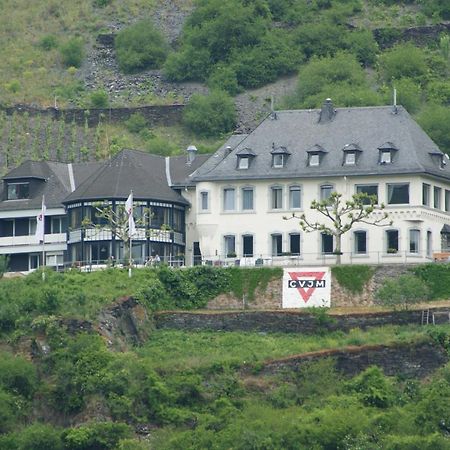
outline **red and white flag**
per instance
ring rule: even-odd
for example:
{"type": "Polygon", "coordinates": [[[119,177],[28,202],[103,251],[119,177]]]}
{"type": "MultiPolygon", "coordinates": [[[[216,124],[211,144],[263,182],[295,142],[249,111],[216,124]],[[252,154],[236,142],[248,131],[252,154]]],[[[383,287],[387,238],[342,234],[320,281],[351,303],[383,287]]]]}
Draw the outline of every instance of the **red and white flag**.
{"type": "Polygon", "coordinates": [[[44,195],[42,198],[42,203],[41,210],[36,217],[37,222],[36,227],[35,236],[39,243],[40,242],[44,242],[45,224],[45,217],[46,209],[44,195]]]}
{"type": "Polygon", "coordinates": [[[136,230],[133,214],[133,192],[131,191],[129,196],[125,204],[125,210],[128,216],[128,236],[131,237],[135,234],[136,230]]]}

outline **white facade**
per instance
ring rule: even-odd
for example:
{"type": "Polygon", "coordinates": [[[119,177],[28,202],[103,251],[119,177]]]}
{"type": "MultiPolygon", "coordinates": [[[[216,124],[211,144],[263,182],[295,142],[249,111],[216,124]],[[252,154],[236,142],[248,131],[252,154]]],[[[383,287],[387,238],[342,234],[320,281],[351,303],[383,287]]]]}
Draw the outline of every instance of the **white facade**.
{"type": "Polygon", "coordinates": [[[442,240],[441,230],[450,219],[450,183],[445,180],[419,175],[393,175],[388,176],[353,176],[307,179],[256,180],[229,182],[197,182],[195,195],[188,196],[192,206],[187,218],[188,238],[188,248],[192,246],[192,240],[198,240],[204,261],[232,263],[237,260],[240,265],[271,264],[296,264],[321,265],[335,262],[334,248],[327,237],[323,238],[319,232],[308,233],[301,230],[298,219],[283,220],[283,217],[305,213],[310,221],[317,220],[325,224],[325,218],[310,208],[312,200],[321,200],[321,191],[333,190],[342,194],[347,200],[363,186],[376,187],[379,203],[384,203],[386,207],[383,212],[375,212],[374,216],[388,212],[392,225],[380,227],[358,222],[342,239],[342,262],[367,264],[403,262],[423,262],[432,260],[433,254],[447,251],[447,243],[442,240]],[[428,188],[429,194],[424,193],[428,188]]]}

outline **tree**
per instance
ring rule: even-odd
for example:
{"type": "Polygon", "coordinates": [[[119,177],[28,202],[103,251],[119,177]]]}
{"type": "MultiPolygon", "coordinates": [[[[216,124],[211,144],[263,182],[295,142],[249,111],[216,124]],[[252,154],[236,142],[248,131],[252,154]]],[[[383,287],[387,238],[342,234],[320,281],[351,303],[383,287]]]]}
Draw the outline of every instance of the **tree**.
{"type": "Polygon", "coordinates": [[[320,231],[322,233],[335,237],[335,247],[334,252],[337,256],[336,263],[341,264],[341,247],[342,235],[346,233],[357,223],[363,223],[378,226],[392,225],[392,221],[388,221],[388,214],[385,212],[376,218],[371,216],[376,210],[381,211],[385,208],[384,204],[377,205],[377,196],[364,193],[354,194],[351,199],[344,201],[341,194],[333,191],[328,198],[320,201],[314,200],[311,204],[310,208],[316,211],[326,219],[325,223],[308,219],[305,214],[298,216],[294,213],[289,218],[285,216],[285,219],[300,218],[300,227],[306,232],[320,231]]]}

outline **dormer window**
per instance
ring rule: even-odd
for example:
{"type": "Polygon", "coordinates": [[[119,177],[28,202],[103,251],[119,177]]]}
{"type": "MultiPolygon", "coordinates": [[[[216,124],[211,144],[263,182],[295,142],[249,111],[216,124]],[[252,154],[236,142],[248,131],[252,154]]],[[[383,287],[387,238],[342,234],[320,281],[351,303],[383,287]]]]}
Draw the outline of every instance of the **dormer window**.
{"type": "Polygon", "coordinates": [[[352,166],[356,165],[359,154],[362,151],[357,144],[348,144],[343,148],[344,156],[343,165],[348,165],[352,166]]]}
{"type": "Polygon", "coordinates": [[[13,200],[28,199],[29,197],[29,183],[27,182],[21,182],[19,183],[8,183],[7,186],[7,200],[13,200]]]}
{"type": "Polygon", "coordinates": [[[379,164],[385,165],[386,164],[392,164],[394,161],[394,155],[398,150],[398,149],[394,144],[390,142],[386,142],[386,143],[379,147],[379,164]]]}
{"type": "Polygon", "coordinates": [[[315,167],[319,166],[323,158],[323,157],[327,152],[324,148],[317,144],[311,148],[307,151],[308,155],[308,159],[307,164],[311,167],[315,167]]]}
{"type": "Polygon", "coordinates": [[[238,151],[236,155],[237,155],[237,168],[240,170],[245,170],[250,168],[251,162],[256,155],[255,154],[252,150],[248,148],[244,148],[244,149],[238,151]]]}
{"type": "Polygon", "coordinates": [[[429,153],[430,155],[435,164],[439,166],[440,169],[444,169],[446,166],[449,159],[448,155],[443,153],[438,150],[430,152],[429,153]]]}
{"type": "Polygon", "coordinates": [[[272,148],[271,152],[272,156],[272,167],[275,168],[281,168],[285,167],[287,159],[290,154],[290,152],[286,149],[287,148],[282,146],[276,147],[274,142],[273,144],[272,142],[272,148]]]}

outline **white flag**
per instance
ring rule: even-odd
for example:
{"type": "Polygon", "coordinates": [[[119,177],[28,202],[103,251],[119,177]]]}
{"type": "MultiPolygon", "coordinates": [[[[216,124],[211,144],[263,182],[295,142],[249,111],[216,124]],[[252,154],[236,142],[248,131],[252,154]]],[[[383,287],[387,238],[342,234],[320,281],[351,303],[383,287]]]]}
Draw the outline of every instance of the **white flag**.
{"type": "Polygon", "coordinates": [[[131,191],[129,196],[125,204],[125,209],[128,216],[128,236],[131,237],[135,234],[136,230],[133,214],[133,192],[131,191]]]}
{"type": "Polygon", "coordinates": [[[45,217],[46,209],[44,197],[43,195],[42,199],[42,203],[41,210],[37,216],[36,217],[37,222],[36,227],[35,236],[39,243],[40,242],[44,242],[45,224],[45,217]]]}

